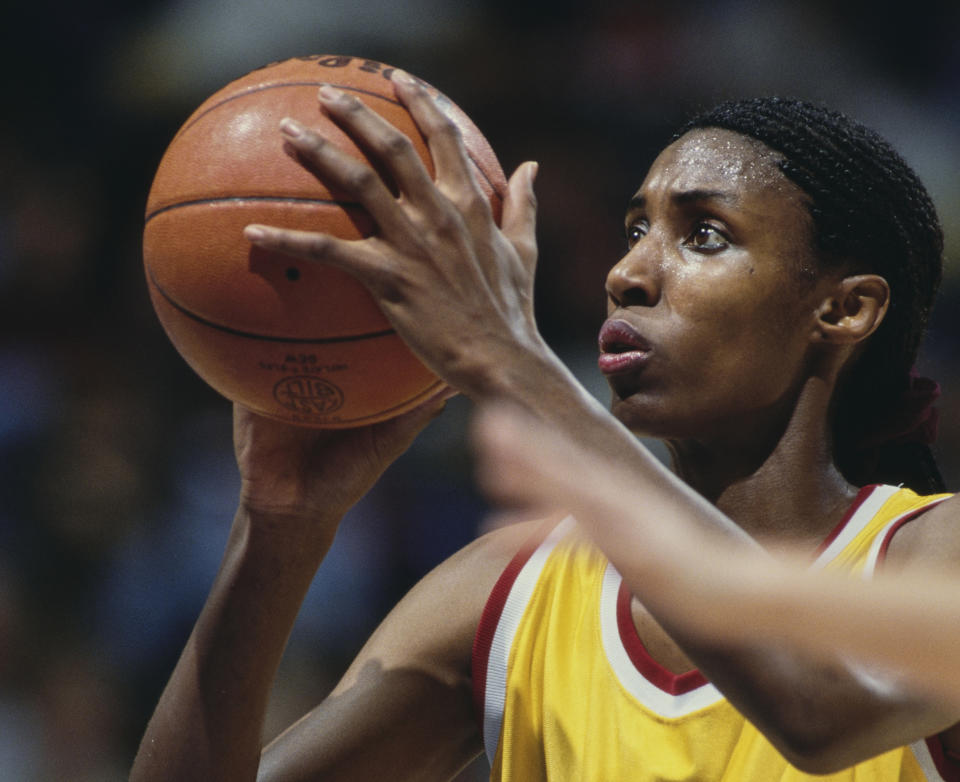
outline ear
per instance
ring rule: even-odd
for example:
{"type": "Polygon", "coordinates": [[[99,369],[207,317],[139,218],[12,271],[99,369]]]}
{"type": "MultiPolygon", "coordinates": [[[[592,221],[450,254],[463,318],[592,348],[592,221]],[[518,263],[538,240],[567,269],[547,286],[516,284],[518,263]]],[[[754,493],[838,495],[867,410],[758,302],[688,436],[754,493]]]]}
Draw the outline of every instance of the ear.
{"type": "Polygon", "coordinates": [[[839,280],[818,308],[815,328],[818,341],[836,344],[854,344],[862,341],[872,334],[881,323],[889,307],[890,291],[887,281],[878,275],[868,274],[845,277],[839,280]]]}

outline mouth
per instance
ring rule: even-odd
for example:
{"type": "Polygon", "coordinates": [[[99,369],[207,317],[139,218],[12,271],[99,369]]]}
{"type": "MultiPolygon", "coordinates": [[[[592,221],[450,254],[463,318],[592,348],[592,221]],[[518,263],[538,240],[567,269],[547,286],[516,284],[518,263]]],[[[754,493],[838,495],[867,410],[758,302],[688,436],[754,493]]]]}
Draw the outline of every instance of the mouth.
{"type": "Polygon", "coordinates": [[[617,319],[612,319],[605,322],[600,332],[598,341],[600,353],[597,366],[604,375],[612,375],[638,371],[645,367],[652,352],[650,344],[627,322],[617,319]]]}

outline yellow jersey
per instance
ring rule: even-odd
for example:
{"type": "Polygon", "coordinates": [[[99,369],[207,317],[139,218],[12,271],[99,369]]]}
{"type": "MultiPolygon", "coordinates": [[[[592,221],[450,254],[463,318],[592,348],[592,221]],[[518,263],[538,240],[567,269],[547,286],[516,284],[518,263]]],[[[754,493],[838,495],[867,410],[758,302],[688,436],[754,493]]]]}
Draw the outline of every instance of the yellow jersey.
{"type": "MultiPolygon", "coordinates": [[[[793,768],[697,669],[676,675],[659,665],[645,650],[631,618],[630,595],[616,569],[581,534],[572,518],[540,531],[506,568],[489,597],[475,640],[473,660],[474,688],[492,780],[531,782],[570,780],[589,782],[690,780],[732,782],[822,780],[873,782],[958,779],[956,769],[949,764],[936,737],[893,750],[832,775],[815,777],[793,768]]],[[[863,488],[844,518],[818,550],[814,567],[841,567],[870,578],[898,528],[949,495],[920,496],[909,490],[877,485],[863,488]]]]}

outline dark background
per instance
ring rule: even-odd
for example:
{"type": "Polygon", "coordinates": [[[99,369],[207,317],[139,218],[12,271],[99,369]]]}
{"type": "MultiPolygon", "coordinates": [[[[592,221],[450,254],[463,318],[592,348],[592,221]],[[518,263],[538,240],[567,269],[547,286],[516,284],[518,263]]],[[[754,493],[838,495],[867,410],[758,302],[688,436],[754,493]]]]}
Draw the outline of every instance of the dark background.
{"type": "MultiPolygon", "coordinates": [[[[67,3],[35,0],[7,13],[2,32],[3,109],[0,120],[0,728],[0,778],[7,780],[124,780],[139,736],[213,578],[234,508],[237,480],[230,447],[230,406],[203,385],[174,352],[153,315],[144,285],[139,244],[147,190],[164,147],[191,110],[221,85],[266,62],[309,53],[354,54],[405,67],[453,97],[483,129],[509,172],[525,159],[539,160],[540,243],[537,305],[545,335],[591,389],[606,397],[594,363],[594,338],[604,311],[603,276],[623,249],[621,212],[656,152],[685,114],[723,98],[776,93],[820,100],[850,113],[887,136],[922,176],[939,207],[947,236],[948,274],[920,367],[944,386],[939,456],[950,488],[960,487],[960,365],[953,359],[960,341],[960,273],[955,262],[960,245],[960,53],[955,39],[960,17],[956,2],[747,2],[558,2],[404,0],[204,0],[67,3]]],[[[379,617],[421,573],[474,536],[488,510],[472,485],[464,432],[469,406],[458,400],[348,518],[304,608],[283,667],[266,733],[271,734],[319,700],[379,617]]]]}

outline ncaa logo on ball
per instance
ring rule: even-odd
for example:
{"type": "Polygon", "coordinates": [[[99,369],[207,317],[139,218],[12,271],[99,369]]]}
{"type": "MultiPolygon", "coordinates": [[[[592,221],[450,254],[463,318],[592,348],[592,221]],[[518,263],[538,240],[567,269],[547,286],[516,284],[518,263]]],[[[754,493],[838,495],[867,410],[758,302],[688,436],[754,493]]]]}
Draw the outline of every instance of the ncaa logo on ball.
{"type": "Polygon", "coordinates": [[[344,395],[340,388],[327,380],[312,376],[291,376],[281,380],[274,386],[273,396],[281,406],[295,413],[313,415],[325,415],[336,411],[343,405],[344,395]]]}

